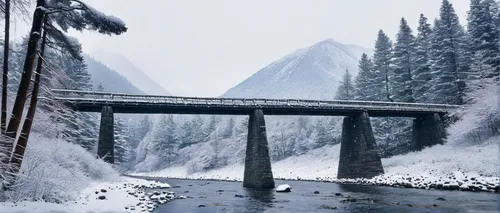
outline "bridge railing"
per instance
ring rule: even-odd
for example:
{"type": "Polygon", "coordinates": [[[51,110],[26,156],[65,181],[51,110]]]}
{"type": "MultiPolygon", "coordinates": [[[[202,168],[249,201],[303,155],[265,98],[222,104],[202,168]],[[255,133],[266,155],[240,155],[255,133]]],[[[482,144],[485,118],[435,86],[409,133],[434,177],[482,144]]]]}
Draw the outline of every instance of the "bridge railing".
{"type": "Polygon", "coordinates": [[[433,109],[441,111],[446,111],[457,108],[459,106],[452,105],[434,104],[412,103],[391,102],[369,101],[341,100],[324,101],[320,100],[288,99],[269,99],[257,98],[253,99],[243,98],[220,98],[168,96],[152,95],[134,95],[119,93],[114,93],[89,91],[52,89],[52,94],[54,99],[70,101],[108,102],[149,103],[184,104],[185,105],[208,105],[239,106],[286,106],[309,107],[332,107],[332,106],[344,108],[359,107],[381,107],[379,108],[389,107],[396,111],[398,107],[402,110],[410,108],[413,109],[417,108],[428,109],[433,109]]]}

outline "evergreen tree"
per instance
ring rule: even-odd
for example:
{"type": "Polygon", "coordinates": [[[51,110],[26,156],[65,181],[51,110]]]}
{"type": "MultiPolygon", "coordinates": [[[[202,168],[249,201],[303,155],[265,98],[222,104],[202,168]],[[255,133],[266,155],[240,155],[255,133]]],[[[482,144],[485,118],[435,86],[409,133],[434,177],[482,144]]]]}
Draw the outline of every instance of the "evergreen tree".
{"type": "Polygon", "coordinates": [[[386,34],[380,29],[378,36],[375,46],[375,50],[373,58],[374,68],[374,75],[369,80],[369,84],[374,86],[373,96],[374,100],[381,101],[387,100],[390,101],[394,101],[391,97],[390,86],[389,87],[390,82],[389,78],[392,72],[392,42],[386,34]]]}
{"type": "Polygon", "coordinates": [[[482,56],[484,58],[477,60],[482,61],[491,67],[490,73],[485,73],[488,78],[500,76],[500,43],[499,34],[500,29],[497,25],[498,15],[499,10],[498,5],[494,0],[471,0],[470,9],[468,16],[468,34],[470,38],[469,50],[472,57],[482,56]],[[477,52],[481,53],[476,54],[477,52]]]}
{"type": "Polygon", "coordinates": [[[209,128],[215,130],[215,124],[208,124],[207,123],[207,127],[203,128],[204,124],[203,119],[199,116],[195,116],[194,118],[188,121],[184,122],[182,126],[182,130],[180,132],[180,142],[179,149],[181,149],[194,144],[206,141],[208,136],[207,133],[207,128],[209,128]]]}
{"type": "Polygon", "coordinates": [[[192,124],[194,124],[190,121],[186,121],[182,124],[180,132],[180,142],[179,149],[181,149],[189,146],[195,143],[192,140],[193,134],[194,132],[192,124]]]}
{"type": "Polygon", "coordinates": [[[354,98],[357,100],[377,100],[374,96],[376,87],[375,89],[374,86],[376,85],[371,84],[371,78],[375,76],[375,74],[373,64],[366,54],[363,53],[358,66],[359,70],[359,72],[355,80],[355,87],[354,98]]]}
{"type": "Polygon", "coordinates": [[[474,95],[476,91],[487,88],[487,85],[492,84],[495,80],[487,76],[495,70],[489,63],[486,63],[487,57],[484,58],[483,51],[476,51],[476,52],[471,61],[470,69],[470,73],[467,77],[467,85],[465,103],[472,103],[478,100],[474,95]]]}
{"type": "Polygon", "coordinates": [[[162,116],[158,122],[154,129],[153,134],[151,141],[154,147],[155,153],[156,151],[157,156],[169,163],[171,163],[177,154],[178,145],[178,139],[176,135],[177,127],[172,115],[162,116]]]}
{"type": "Polygon", "coordinates": [[[415,71],[416,66],[415,51],[416,53],[415,38],[412,33],[411,29],[404,18],[402,18],[400,24],[399,30],[396,41],[394,49],[393,62],[394,70],[393,68],[394,74],[391,82],[392,88],[393,96],[396,101],[403,102],[415,102],[414,94],[413,81],[413,75],[415,71]]]}
{"type": "Polygon", "coordinates": [[[241,120],[241,121],[237,127],[236,127],[235,131],[235,135],[240,138],[242,137],[246,137],[248,133],[248,124],[249,120],[248,116],[245,116],[245,118],[241,120]]]}
{"type": "Polygon", "coordinates": [[[235,126],[235,122],[233,117],[231,117],[228,121],[225,128],[224,129],[222,135],[223,138],[228,138],[232,137],[234,132],[235,126]]]}
{"type": "Polygon", "coordinates": [[[348,70],[346,70],[346,71],[341,82],[340,82],[339,86],[337,90],[337,93],[335,98],[338,100],[353,100],[354,98],[354,91],[355,91],[352,79],[352,75],[350,74],[348,70]]]}
{"type": "MultiPolygon", "coordinates": [[[[149,117],[150,116],[143,115],[139,120],[135,120],[129,124],[130,134],[130,146],[132,150],[136,150],[139,145],[145,138],[150,131],[152,131],[153,125],[149,117]]],[[[131,152],[131,159],[137,160],[136,152],[131,152]]]]}
{"type": "Polygon", "coordinates": [[[310,150],[309,149],[309,145],[310,145],[308,140],[309,136],[312,131],[312,130],[309,126],[309,119],[303,116],[300,116],[297,120],[297,121],[292,123],[290,128],[292,129],[296,129],[296,131],[292,133],[291,137],[293,138],[294,149],[293,149],[295,154],[300,155],[305,153],[310,150]]]}
{"type": "Polygon", "coordinates": [[[460,24],[452,4],[447,0],[443,0],[438,21],[433,31],[433,55],[432,74],[435,76],[433,84],[433,98],[434,102],[448,104],[463,104],[463,100],[465,85],[464,79],[468,68],[466,51],[467,39],[463,28],[460,24]]]}
{"type": "Polygon", "coordinates": [[[104,90],[104,88],[102,84],[99,84],[96,89],[98,91],[103,92],[104,90]]]}
{"type": "Polygon", "coordinates": [[[127,133],[125,124],[124,123],[121,119],[115,119],[114,134],[114,151],[115,163],[123,165],[131,160],[131,152],[132,148],[130,142],[130,138],[127,133]]]}
{"type": "Polygon", "coordinates": [[[413,96],[416,102],[429,102],[428,99],[431,85],[430,83],[432,79],[431,70],[431,61],[430,59],[431,55],[430,51],[431,47],[431,36],[432,32],[431,27],[427,20],[428,20],[422,13],[419,20],[418,33],[416,40],[416,55],[415,61],[416,65],[414,74],[413,79],[414,92],[413,96]]]}
{"type": "Polygon", "coordinates": [[[331,135],[329,135],[327,130],[322,120],[318,120],[318,121],[315,126],[316,134],[314,148],[319,148],[331,143],[331,135]]]}
{"type": "Polygon", "coordinates": [[[206,126],[203,130],[204,137],[204,141],[208,141],[212,134],[216,131],[217,127],[217,126],[219,122],[218,118],[214,115],[212,115],[209,120],[206,126]]]}

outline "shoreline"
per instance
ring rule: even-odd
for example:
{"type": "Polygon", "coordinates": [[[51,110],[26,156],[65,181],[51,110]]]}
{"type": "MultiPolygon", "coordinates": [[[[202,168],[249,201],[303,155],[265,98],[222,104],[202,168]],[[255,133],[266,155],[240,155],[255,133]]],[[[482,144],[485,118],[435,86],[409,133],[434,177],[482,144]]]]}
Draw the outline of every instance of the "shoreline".
{"type": "MultiPolygon", "coordinates": [[[[318,182],[331,183],[350,185],[357,185],[376,186],[398,188],[418,189],[429,190],[457,191],[472,192],[479,192],[495,194],[500,194],[500,184],[493,185],[486,183],[482,183],[471,185],[466,184],[467,187],[465,187],[463,182],[460,184],[451,183],[451,181],[440,181],[444,183],[429,183],[418,185],[413,185],[416,183],[406,181],[398,182],[392,184],[386,183],[381,182],[371,181],[373,179],[352,179],[330,180],[319,180],[303,179],[281,178],[274,178],[275,180],[292,181],[318,182]]],[[[182,178],[178,177],[158,176],[153,176],[135,175],[125,174],[124,176],[149,180],[165,179],[182,180],[216,181],[219,182],[243,182],[240,180],[223,179],[209,178],[182,178]]],[[[171,187],[175,189],[175,186],[171,187]]]]}

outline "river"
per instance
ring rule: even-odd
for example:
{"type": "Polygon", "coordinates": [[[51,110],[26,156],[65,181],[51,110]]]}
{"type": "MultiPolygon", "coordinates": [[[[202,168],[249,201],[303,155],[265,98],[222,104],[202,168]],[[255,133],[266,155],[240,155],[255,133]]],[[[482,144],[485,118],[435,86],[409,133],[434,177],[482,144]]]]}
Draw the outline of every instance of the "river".
{"type": "Polygon", "coordinates": [[[500,194],[489,193],[412,189],[373,186],[353,185],[344,185],[333,183],[298,181],[276,181],[277,185],[286,183],[291,185],[292,191],[288,193],[278,193],[273,190],[252,189],[244,188],[241,182],[207,181],[201,180],[185,180],[154,178],[158,181],[166,182],[175,187],[170,189],[180,195],[188,196],[187,199],[175,200],[167,204],[159,206],[154,212],[161,213],[191,213],[246,212],[250,213],[259,212],[291,212],[348,212],[352,213],[365,212],[402,212],[406,213],[413,212],[450,212],[457,213],[468,212],[495,213],[499,212],[500,194]]]}

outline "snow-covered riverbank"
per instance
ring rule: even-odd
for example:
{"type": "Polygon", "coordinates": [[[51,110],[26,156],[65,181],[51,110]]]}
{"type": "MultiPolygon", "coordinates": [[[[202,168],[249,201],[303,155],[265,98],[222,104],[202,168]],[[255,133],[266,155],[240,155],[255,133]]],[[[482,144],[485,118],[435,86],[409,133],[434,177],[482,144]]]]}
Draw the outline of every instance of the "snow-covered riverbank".
{"type": "MultiPolygon", "coordinates": [[[[454,144],[439,145],[409,154],[382,159],[385,174],[371,179],[336,180],[340,147],[339,145],[327,146],[310,152],[304,155],[294,156],[272,164],[273,174],[276,179],[327,181],[349,183],[384,185],[419,188],[436,188],[481,191],[497,191],[500,184],[498,163],[500,150],[498,144],[500,137],[495,137],[481,144],[467,146],[454,144]]],[[[189,174],[186,166],[175,166],[160,171],[147,173],[136,173],[132,175],[154,177],[162,177],[194,179],[203,179],[222,180],[241,181],[243,177],[244,166],[240,164],[234,164],[222,168],[196,173],[189,174]]]]}
{"type": "Polygon", "coordinates": [[[76,213],[97,212],[132,212],[151,211],[155,209],[158,204],[163,204],[174,199],[183,197],[176,196],[171,192],[166,192],[146,193],[144,189],[163,189],[170,188],[170,185],[153,181],[149,181],[140,179],[122,177],[113,182],[108,182],[94,183],[89,187],[85,189],[81,192],[76,200],[63,203],[49,203],[41,201],[0,202],[0,212],[5,213],[14,212],[18,213],[41,212],[51,212],[55,211],[60,212],[76,213]]]}

